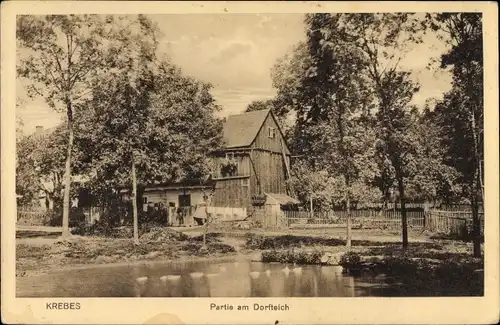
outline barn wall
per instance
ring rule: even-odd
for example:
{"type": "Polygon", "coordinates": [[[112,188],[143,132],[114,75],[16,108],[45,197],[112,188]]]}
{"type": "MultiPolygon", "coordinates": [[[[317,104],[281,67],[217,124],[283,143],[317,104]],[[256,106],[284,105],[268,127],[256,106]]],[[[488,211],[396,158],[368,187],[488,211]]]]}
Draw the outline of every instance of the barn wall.
{"type": "Polygon", "coordinates": [[[219,207],[238,207],[245,208],[249,209],[251,205],[249,193],[250,193],[249,178],[248,177],[244,178],[226,179],[221,180],[217,180],[213,197],[212,205],[219,207]]]}
{"type": "Polygon", "coordinates": [[[252,190],[252,194],[258,194],[257,178],[260,180],[262,192],[273,193],[280,193],[287,194],[286,190],[285,167],[283,160],[283,156],[281,154],[262,151],[254,151],[253,154],[254,159],[253,159],[257,175],[251,179],[252,190]]]}
{"type": "MultiPolygon", "coordinates": [[[[279,131],[278,125],[270,114],[269,114],[259,132],[256,137],[252,146],[254,148],[259,148],[279,153],[282,153],[282,147],[281,140],[284,144],[286,143],[279,131]],[[269,127],[275,128],[275,138],[269,138],[269,127]]],[[[285,154],[291,154],[288,150],[285,145],[285,154]]]]}

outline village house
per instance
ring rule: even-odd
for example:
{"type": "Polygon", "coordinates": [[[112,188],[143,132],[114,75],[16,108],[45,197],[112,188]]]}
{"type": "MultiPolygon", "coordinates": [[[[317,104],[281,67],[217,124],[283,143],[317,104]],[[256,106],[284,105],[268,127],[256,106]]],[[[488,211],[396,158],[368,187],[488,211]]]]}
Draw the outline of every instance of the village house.
{"type": "Polygon", "coordinates": [[[213,202],[213,206],[229,206],[246,208],[249,214],[261,212],[263,205],[273,202],[276,207],[298,204],[299,202],[291,197],[292,193],[287,184],[290,174],[290,161],[291,153],[276,118],[270,109],[254,111],[228,117],[223,128],[224,147],[213,153],[215,170],[212,177],[215,182],[215,188],[213,202]]]}
{"type": "MultiPolygon", "coordinates": [[[[178,209],[189,209],[193,214],[197,207],[205,203],[204,196],[213,190],[209,212],[215,215],[220,220],[243,220],[250,217],[261,222],[265,215],[276,214],[282,209],[300,203],[292,198],[287,183],[290,171],[290,150],[274,115],[270,110],[259,110],[231,116],[226,119],[223,128],[223,134],[224,146],[211,154],[213,169],[210,182],[202,184],[164,184],[150,185],[146,187],[142,196],[143,203],[142,207],[143,211],[147,211],[148,207],[160,205],[166,207],[171,211],[178,209]]],[[[169,221],[175,223],[170,212],[169,221]]],[[[193,219],[187,219],[184,223],[189,223],[193,219]]],[[[123,190],[124,195],[128,190],[123,190]]]]}

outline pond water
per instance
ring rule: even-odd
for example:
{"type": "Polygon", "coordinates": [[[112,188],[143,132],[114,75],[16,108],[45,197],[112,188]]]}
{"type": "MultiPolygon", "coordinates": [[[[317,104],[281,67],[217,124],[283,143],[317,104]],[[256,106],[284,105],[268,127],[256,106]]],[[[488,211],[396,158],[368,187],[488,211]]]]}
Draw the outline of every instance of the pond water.
{"type": "Polygon", "coordinates": [[[380,290],[386,287],[383,278],[356,278],[341,274],[337,267],[325,266],[302,266],[294,271],[292,269],[297,266],[274,263],[262,263],[246,261],[215,261],[177,262],[97,267],[56,272],[51,274],[16,279],[17,297],[347,297],[381,295],[380,290]]]}

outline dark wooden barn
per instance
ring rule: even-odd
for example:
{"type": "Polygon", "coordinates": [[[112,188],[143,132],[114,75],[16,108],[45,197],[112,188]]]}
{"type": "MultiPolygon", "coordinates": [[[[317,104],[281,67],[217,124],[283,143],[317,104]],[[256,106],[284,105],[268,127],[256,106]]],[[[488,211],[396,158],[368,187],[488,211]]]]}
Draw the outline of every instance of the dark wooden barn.
{"type": "Polygon", "coordinates": [[[212,178],[215,182],[215,190],[213,196],[213,206],[223,206],[247,208],[250,213],[256,201],[261,200],[268,194],[272,193],[277,194],[290,195],[286,182],[289,176],[290,156],[290,151],[282,132],[273,113],[269,110],[258,110],[228,117],[224,125],[223,134],[225,145],[222,149],[213,153],[214,169],[212,178]]]}

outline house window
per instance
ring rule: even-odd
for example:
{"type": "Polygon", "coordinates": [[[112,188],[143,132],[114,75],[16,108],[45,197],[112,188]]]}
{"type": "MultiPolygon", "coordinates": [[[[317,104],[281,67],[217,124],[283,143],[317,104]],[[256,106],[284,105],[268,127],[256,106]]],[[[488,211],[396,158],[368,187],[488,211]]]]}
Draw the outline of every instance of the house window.
{"type": "Polygon", "coordinates": [[[272,127],[269,127],[268,130],[268,134],[269,138],[270,138],[274,139],[275,137],[276,129],[272,127]]]}
{"type": "Polygon", "coordinates": [[[248,187],[249,185],[249,180],[248,178],[245,178],[241,179],[241,186],[244,187],[248,187]]]}
{"type": "Polygon", "coordinates": [[[220,168],[220,173],[222,177],[230,177],[235,176],[237,175],[238,167],[238,163],[236,159],[234,157],[234,153],[227,153],[226,155],[226,159],[221,161],[220,168]]]}
{"type": "Polygon", "coordinates": [[[148,202],[148,198],[147,197],[143,197],[143,204],[147,204],[148,202]]]}

